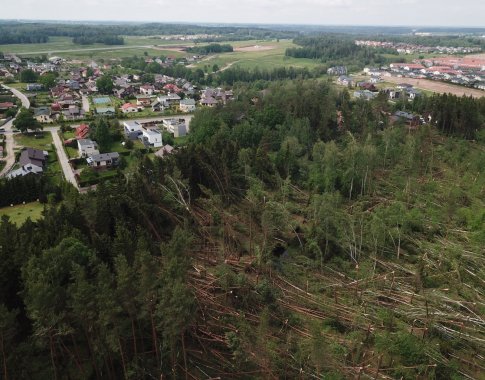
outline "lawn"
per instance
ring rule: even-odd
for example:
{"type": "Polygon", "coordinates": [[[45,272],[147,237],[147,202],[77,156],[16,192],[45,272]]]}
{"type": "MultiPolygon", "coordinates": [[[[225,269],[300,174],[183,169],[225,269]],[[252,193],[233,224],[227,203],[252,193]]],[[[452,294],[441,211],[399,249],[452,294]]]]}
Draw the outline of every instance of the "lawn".
{"type": "Polygon", "coordinates": [[[37,135],[41,134],[42,138],[37,138],[32,134],[16,134],[14,137],[16,141],[17,145],[25,147],[31,147],[36,149],[48,151],[49,156],[47,162],[47,167],[44,173],[45,176],[51,177],[56,184],[60,184],[62,181],[62,170],[60,165],[58,161],[57,154],[54,147],[52,143],[52,136],[50,132],[41,132],[37,135]]]}
{"type": "Polygon", "coordinates": [[[44,209],[44,205],[38,202],[33,202],[25,204],[18,205],[11,207],[5,207],[0,209],[0,217],[5,215],[9,217],[11,222],[15,223],[18,226],[20,226],[29,218],[34,221],[39,220],[42,216],[42,212],[44,209]]]}
{"type": "Polygon", "coordinates": [[[17,144],[17,145],[25,147],[31,147],[36,149],[52,151],[52,136],[50,132],[38,132],[37,135],[42,137],[38,138],[37,139],[33,133],[25,134],[15,134],[14,138],[17,144]]]}

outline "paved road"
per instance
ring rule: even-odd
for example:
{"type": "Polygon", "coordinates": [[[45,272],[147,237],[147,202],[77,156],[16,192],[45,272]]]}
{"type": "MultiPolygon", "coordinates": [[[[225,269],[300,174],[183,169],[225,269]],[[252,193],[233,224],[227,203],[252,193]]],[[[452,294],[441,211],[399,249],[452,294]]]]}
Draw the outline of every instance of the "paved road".
{"type": "Polygon", "coordinates": [[[70,164],[69,165],[69,160],[66,154],[64,149],[63,144],[58,133],[60,127],[47,127],[43,130],[50,132],[52,136],[54,145],[55,145],[58,159],[64,174],[65,180],[69,182],[75,186],[79,190],[77,182],[75,178],[74,172],[70,164]]]}
{"type": "MultiPolygon", "coordinates": [[[[0,177],[5,176],[10,170],[15,163],[15,155],[14,150],[15,146],[15,142],[12,129],[15,118],[14,118],[2,126],[5,130],[6,142],[6,147],[5,151],[6,155],[3,159],[5,162],[5,166],[0,173],[0,177]]],[[[15,96],[21,100],[22,106],[26,108],[30,108],[30,102],[24,94],[17,90],[9,87],[5,85],[1,85],[6,89],[10,90],[15,96]]]]}

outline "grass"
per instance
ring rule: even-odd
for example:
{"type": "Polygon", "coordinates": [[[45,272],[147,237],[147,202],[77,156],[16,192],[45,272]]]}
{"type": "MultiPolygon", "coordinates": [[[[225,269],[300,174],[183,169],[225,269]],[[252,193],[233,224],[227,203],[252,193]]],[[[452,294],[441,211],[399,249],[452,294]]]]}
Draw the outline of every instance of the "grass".
{"type": "Polygon", "coordinates": [[[247,69],[252,69],[256,68],[263,69],[271,69],[281,67],[309,68],[310,69],[321,65],[320,61],[311,59],[287,57],[285,54],[286,49],[297,46],[291,40],[269,41],[264,41],[253,40],[249,41],[227,42],[235,47],[249,47],[257,45],[262,46],[270,46],[275,47],[271,50],[251,51],[236,51],[229,53],[218,54],[209,56],[206,60],[199,62],[193,66],[200,68],[208,67],[209,73],[215,63],[221,69],[229,65],[236,66],[247,69]]]}
{"type": "Polygon", "coordinates": [[[18,226],[20,226],[29,218],[34,221],[41,219],[44,205],[38,202],[33,202],[25,204],[18,205],[11,207],[5,207],[0,209],[0,216],[2,217],[5,215],[9,217],[11,222],[15,223],[18,226]]]}
{"type": "Polygon", "coordinates": [[[41,138],[36,138],[32,133],[26,134],[17,134],[13,137],[18,145],[26,147],[31,147],[37,149],[51,151],[53,150],[52,145],[52,137],[51,133],[47,132],[38,132],[37,135],[41,135],[41,138]]]}
{"type": "MultiPolygon", "coordinates": [[[[149,57],[171,56],[180,57],[192,55],[188,53],[163,49],[171,45],[182,46],[192,46],[193,42],[187,41],[157,39],[152,36],[137,37],[133,36],[125,36],[125,46],[109,46],[100,44],[84,45],[73,44],[70,37],[51,37],[49,42],[44,44],[24,44],[0,45],[0,51],[23,54],[38,55],[42,53],[50,55],[58,55],[64,58],[87,61],[93,59],[106,62],[119,60],[124,57],[141,56],[146,52],[149,57]]],[[[318,61],[310,59],[299,59],[285,56],[285,48],[297,46],[290,40],[252,40],[248,41],[231,41],[223,42],[230,44],[236,48],[240,47],[263,46],[274,46],[273,50],[235,52],[212,55],[206,60],[194,65],[203,69],[206,65],[210,70],[215,63],[221,68],[230,64],[234,64],[247,69],[252,69],[257,67],[261,69],[269,69],[277,67],[285,67],[312,68],[322,64],[318,61]]]]}
{"type": "Polygon", "coordinates": [[[44,175],[52,178],[55,184],[60,184],[62,181],[62,169],[58,160],[56,151],[52,143],[52,137],[51,133],[47,132],[39,132],[42,134],[42,138],[37,138],[32,134],[24,135],[26,134],[16,134],[14,137],[16,141],[17,145],[25,147],[30,147],[41,150],[46,150],[48,153],[47,167],[44,173],[44,175]]]}

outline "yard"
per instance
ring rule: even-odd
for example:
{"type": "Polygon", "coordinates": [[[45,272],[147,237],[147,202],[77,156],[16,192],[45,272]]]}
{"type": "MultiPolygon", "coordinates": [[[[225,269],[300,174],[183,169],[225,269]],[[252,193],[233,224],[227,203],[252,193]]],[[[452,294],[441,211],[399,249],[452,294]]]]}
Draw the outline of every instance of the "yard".
{"type": "Polygon", "coordinates": [[[31,133],[27,134],[16,134],[14,137],[17,145],[23,147],[30,147],[41,150],[44,150],[48,152],[47,168],[43,174],[53,179],[54,183],[59,184],[62,182],[62,170],[58,160],[56,151],[52,143],[52,136],[50,132],[39,132],[35,134],[31,133]]]}
{"type": "Polygon", "coordinates": [[[11,219],[9,220],[14,223],[18,226],[20,226],[30,217],[31,220],[35,221],[39,220],[42,216],[42,212],[44,209],[44,205],[38,202],[30,202],[32,203],[23,204],[10,207],[5,207],[0,209],[0,217],[7,216],[11,219]]]}
{"type": "Polygon", "coordinates": [[[50,132],[36,132],[38,133],[19,134],[15,134],[14,138],[18,146],[31,147],[37,149],[50,151],[53,150],[52,143],[52,136],[50,132]]]}

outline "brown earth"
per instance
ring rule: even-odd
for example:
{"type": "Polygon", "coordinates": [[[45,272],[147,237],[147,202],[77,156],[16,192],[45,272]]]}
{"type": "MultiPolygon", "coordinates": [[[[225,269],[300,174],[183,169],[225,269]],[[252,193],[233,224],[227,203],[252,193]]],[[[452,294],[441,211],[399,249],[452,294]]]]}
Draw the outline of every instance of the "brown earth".
{"type": "Polygon", "coordinates": [[[267,45],[262,46],[258,45],[254,45],[252,46],[247,46],[234,48],[234,51],[241,52],[249,52],[262,51],[266,51],[275,49],[275,46],[267,45]]]}

